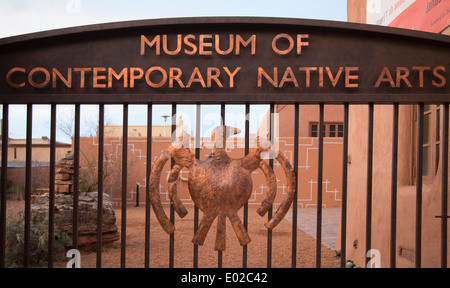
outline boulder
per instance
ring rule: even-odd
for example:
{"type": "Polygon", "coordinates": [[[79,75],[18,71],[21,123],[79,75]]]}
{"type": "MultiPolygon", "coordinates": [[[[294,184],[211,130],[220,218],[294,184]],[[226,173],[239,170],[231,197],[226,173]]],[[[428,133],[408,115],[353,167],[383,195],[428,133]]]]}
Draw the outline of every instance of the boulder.
{"type": "MultiPolygon", "coordinates": [[[[97,224],[98,192],[89,192],[85,193],[79,193],[78,210],[78,247],[81,249],[89,248],[95,246],[97,241],[97,224]]],[[[111,201],[109,194],[103,193],[102,233],[102,245],[107,246],[120,239],[120,234],[116,222],[115,210],[111,201]]],[[[73,195],[55,194],[55,225],[57,225],[66,233],[72,237],[73,228],[73,195]]],[[[49,202],[49,195],[45,194],[33,199],[31,207],[32,222],[38,222],[48,218],[49,202]]]]}

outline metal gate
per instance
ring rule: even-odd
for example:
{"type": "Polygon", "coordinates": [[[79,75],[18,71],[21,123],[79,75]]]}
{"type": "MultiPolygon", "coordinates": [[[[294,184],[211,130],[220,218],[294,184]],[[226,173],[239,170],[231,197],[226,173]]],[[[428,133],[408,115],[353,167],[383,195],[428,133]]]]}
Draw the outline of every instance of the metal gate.
{"type": "MultiPolygon", "coordinates": [[[[449,106],[450,96],[447,82],[449,66],[449,37],[416,32],[352,24],[291,19],[243,18],[199,18],[129,22],[53,31],[4,39],[0,41],[1,82],[0,87],[0,101],[3,105],[0,237],[0,267],[5,267],[7,165],[8,153],[9,106],[15,104],[27,105],[24,259],[24,266],[29,267],[30,253],[31,191],[32,177],[32,111],[35,104],[51,104],[50,189],[48,251],[52,251],[54,243],[55,148],[56,142],[57,106],[63,104],[75,104],[74,167],[74,181],[73,206],[78,207],[80,148],[80,107],[84,104],[99,104],[98,155],[104,154],[104,126],[105,104],[123,104],[122,203],[126,203],[127,177],[128,110],[130,104],[147,105],[147,139],[152,139],[152,112],[155,104],[172,104],[172,116],[176,114],[178,104],[192,104],[197,106],[196,126],[200,127],[200,112],[202,104],[220,104],[222,120],[226,118],[225,105],[243,104],[247,115],[252,104],[268,104],[272,113],[276,104],[291,104],[296,108],[293,121],[294,149],[293,166],[298,176],[298,159],[299,117],[302,105],[319,105],[318,158],[317,180],[321,184],[323,179],[323,140],[324,105],[342,105],[344,109],[343,123],[342,200],[341,229],[341,268],[346,266],[347,207],[354,204],[347,201],[349,127],[349,112],[352,105],[367,105],[368,112],[367,172],[365,234],[365,251],[371,250],[374,109],[375,105],[389,105],[393,107],[393,138],[392,151],[390,246],[390,267],[396,267],[397,181],[398,143],[399,105],[417,105],[416,182],[415,267],[421,267],[422,245],[422,174],[424,122],[424,104],[441,105],[442,114],[440,158],[442,167],[441,266],[447,268],[447,219],[449,106]],[[255,71],[260,71],[258,80],[252,73],[243,74],[249,81],[237,80],[234,84],[229,83],[228,90],[193,88],[187,92],[178,87],[168,90],[167,79],[180,80],[174,72],[168,76],[162,67],[173,65],[177,60],[181,70],[199,66],[200,71],[211,59],[198,55],[185,63],[178,58],[170,58],[174,47],[182,38],[177,38],[176,32],[192,35],[211,35],[215,30],[222,36],[227,31],[242,33],[239,51],[231,61],[240,67],[248,64],[255,71]],[[109,59],[114,68],[125,64],[120,55],[131,45],[141,45],[131,52],[143,58],[165,36],[174,39],[166,47],[166,57],[159,49],[153,61],[159,65],[144,76],[144,69],[129,68],[127,81],[115,71],[109,82],[99,83],[107,78],[98,77],[90,83],[84,77],[95,70],[75,66],[97,67],[109,59]],[[299,91],[292,74],[285,72],[284,77],[271,67],[288,67],[295,57],[300,57],[308,69],[300,70],[306,76],[304,85],[299,91]],[[258,36],[258,47],[268,39],[276,53],[262,52],[264,56],[256,70],[251,34],[258,36]],[[315,86],[311,84],[314,75],[324,77],[328,67],[344,67],[338,72],[348,76],[341,82],[332,77],[327,85],[322,77],[315,86]],[[399,69],[391,75],[388,70],[392,67],[420,66],[419,72],[411,79],[405,69],[399,69]],[[69,85],[69,76],[57,76],[50,68],[35,67],[56,67],[57,71],[79,71],[69,85]],[[309,60],[307,53],[320,44],[329,43],[309,60]],[[246,87],[250,80],[259,83],[257,89],[246,87]],[[144,35],[162,35],[152,42],[144,35]],[[150,78],[153,71],[158,71],[163,77],[150,78]],[[120,87],[110,87],[120,79],[124,84],[120,87]],[[434,82],[423,82],[427,76],[434,77],[434,82]],[[378,79],[379,84],[369,84],[378,79]],[[164,85],[167,90],[157,90],[164,85]],[[304,35],[297,38],[288,35],[304,35]]],[[[148,187],[152,158],[147,152],[147,200],[145,222],[145,268],[150,266],[150,211],[148,187]]],[[[322,185],[318,185],[316,256],[316,267],[321,267],[322,217],[322,185]]],[[[297,197],[294,197],[293,207],[291,267],[296,267],[297,247],[297,197]]],[[[121,267],[125,267],[126,253],[126,205],[121,206],[121,267]]],[[[102,219],[100,210],[97,220],[97,267],[102,267],[102,219]]],[[[77,249],[78,209],[73,209],[73,248],[77,249]]],[[[98,157],[98,190],[103,191],[103,157],[98,157]]],[[[174,235],[170,235],[169,267],[174,267],[175,249],[174,235]]],[[[271,267],[272,236],[269,230],[267,237],[267,267],[271,267]]],[[[245,153],[249,154],[249,122],[247,118],[245,125],[245,153]]],[[[198,247],[194,244],[193,267],[198,267],[198,247]]],[[[242,267],[247,268],[247,246],[243,246],[242,267]]],[[[194,232],[198,227],[198,209],[195,208],[194,232]]],[[[53,254],[48,253],[48,267],[54,266],[53,254]]],[[[244,226],[247,227],[248,205],[244,209],[244,226]]],[[[222,253],[218,252],[218,267],[222,267],[222,253]]],[[[103,196],[99,192],[98,205],[102,207],[103,196]]],[[[213,46],[208,44],[202,48],[209,53],[213,46]]],[[[147,150],[152,152],[152,142],[147,140],[147,150]]],[[[171,206],[170,219],[175,222],[174,210],[171,206]]],[[[217,57],[222,64],[230,59],[217,57]]],[[[196,158],[200,157],[200,148],[196,148],[196,158]]],[[[130,58],[133,66],[139,65],[130,58]]]]}

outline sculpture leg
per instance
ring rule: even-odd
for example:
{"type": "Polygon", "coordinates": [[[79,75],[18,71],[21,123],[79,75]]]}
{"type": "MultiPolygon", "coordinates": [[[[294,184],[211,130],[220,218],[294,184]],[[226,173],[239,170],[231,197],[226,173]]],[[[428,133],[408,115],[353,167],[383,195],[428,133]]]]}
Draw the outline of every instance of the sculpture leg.
{"type": "Polygon", "coordinates": [[[218,215],[217,220],[218,218],[217,225],[216,239],[215,248],[213,248],[217,251],[224,251],[226,247],[226,216],[224,215],[218,215]]]}
{"type": "Polygon", "coordinates": [[[197,245],[203,245],[204,242],[208,232],[213,222],[216,217],[217,216],[213,215],[204,214],[204,215],[201,221],[199,228],[193,238],[192,242],[197,245]]]}
{"type": "Polygon", "coordinates": [[[251,242],[251,240],[248,234],[246,229],[240,220],[238,215],[236,211],[232,211],[228,216],[228,218],[229,218],[236,235],[239,241],[242,246],[246,245],[251,242]]]}

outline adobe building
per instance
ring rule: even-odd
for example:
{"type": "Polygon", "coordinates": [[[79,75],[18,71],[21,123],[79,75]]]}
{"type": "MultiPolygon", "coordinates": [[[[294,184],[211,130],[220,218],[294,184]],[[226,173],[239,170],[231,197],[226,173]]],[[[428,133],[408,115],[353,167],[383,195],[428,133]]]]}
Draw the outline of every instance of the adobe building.
{"type": "MultiPolygon", "coordinates": [[[[40,189],[43,191],[48,189],[50,160],[50,140],[45,136],[38,139],[32,139],[32,143],[31,145],[33,150],[32,157],[33,179],[33,190],[40,189]]],[[[25,182],[26,152],[26,139],[14,139],[8,138],[8,151],[7,155],[8,161],[8,179],[11,183],[12,187],[23,187],[25,182]]],[[[71,151],[71,144],[56,142],[55,147],[56,158],[59,159],[63,157],[67,151],[71,151]]]]}
{"type": "MultiPolygon", "coordinates": [[[[301,107],[299,133],[299,157],[298,208],[309,208],[317,206],[317,163],[318,141],[318,123],[319,107],[314,105],[305,105],[301,107]]],[[[324,126],[324,177],[322,182],[324,194],[323,199],[323,207],[340,207],[341,201],[342,167],[338,164],[342,162],[343,110],[341,106],[327,105],[325,109],[326,113],[324,126]]],[[[139,186],[139,202],[145,203],[145,176],[147,141],[147,126],[128,126],[128,133],[128,200],[127,205],[136,205],[137,186],[139,186]]],[[[116,205],[121,205],[120,175],[122,135],[123,126],[105,126],[105,153],[107,177],[105,192],[110,193],[116,205]]],[[[277,143],[290,162],[293,163],[293,147],[294,143],[293,130],[293,117],[294,109],[293,105],[275,105],[275,113],[279,114],[278,121],[277,143]]],[[[97,175],[90,168],[97,158],[98,150],[98,139],[94,137],[82,137],[79,142],[83,156],[80,161],[82,179],[93,178],[89,181],[95,184],[97,175]]],[[[152,164],[167,147],[171,141],[171,125],[163,126],[154,125],[152,129],[152,164]]],[[[249,201],[249,205],[259,205],[266,194],[268,189],[264,175],[261,170],[253,171],[253,194],[249,201]]],[[[227,151],[232,158],[239,158],[244,156],[244,131],[227,141],[227,151]]],[[[275,160],[274,169],[279,183],[275,203],[275,208],[280,205],[286,193],[287,186],[284,182],[283,170],[280,164],[275,160]]],[[[182,202],[188,205],[192,204],[187,187],[187,180],[188,170],[182,169],[178,189],[182,202]]],[[[201,138],[201,159],[206,159],[212,152],[212,142],[209,137],[201,138]]],[[[163,204],[170,204],[167,181],[161,181],[161,191],[163,204]]],[[[177,128],[191,135],[191,149],[194,153],[194,136],[183,123],[183,119],[178,119],[177,128]]],[[[250,134],[250,149],[254,149],[257,135],[250,134]]],[[[263,124],[258,129],[267,131],[267,118],[262,120],[263,124]]],[[[163,171],[164,175],[170,171],[170,165],[167,163],[163,171]]],[[[82,186],[83,189],[89,189],[90,185],[82,186]]],[[[268,133],[260,132],[260,136],[268,133]]]]}
{"type": "MultiPolygon", "coordinates": [[[[398,144],[397,218],[396,245],[396,267],[415,267],[415,261],[416,171],[417,106],[409,105],[399,105],[398,144]]],[[[440,149],[441,137],[440,130],[442,119],[440,106],[425,105],[424,110],[423,164],[422,219],[422,258],[421,267],[440,267],[441,227],[441,180],[440,149]]],[[[365,234],[364,225],[361,220],[366,218],[367,141],[368,137],[367,133],[368,125],[368,106],[352,106],[350,107],[349,124],[349,154],[351,161],[348,166],[348,203],[353,203],[348,207],[347,236],[346,247],[347,259],[353,260],[357,266],[366,267],[365,234]]],[[[380,251],[382,267],[390,267],[391,176],[392,150],[392,133],[393,106],[375,105],[374,116],[372,226],[371,247],[380,251]]],[[[449,35],[450,13],[450,1],[370,1],[348,0],[348,21],[353,22],[384,25],[402,28],[413,29],[449,35]],[[376,12],[380,12],[377,18],[376,12]]],[[[336,250],[340,248],[340,241],[337,241],[336,250]]]]}

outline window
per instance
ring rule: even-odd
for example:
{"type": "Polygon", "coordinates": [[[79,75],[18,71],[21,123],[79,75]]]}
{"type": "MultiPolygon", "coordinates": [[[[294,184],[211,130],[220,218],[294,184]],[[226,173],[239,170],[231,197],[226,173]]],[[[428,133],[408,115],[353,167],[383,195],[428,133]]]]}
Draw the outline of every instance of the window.
{"type": "MultiPolygon", "coordinates": [[[[324,123],[322,131],[323,131],[323,137],[343,137],[343,124],[341,123],[324,123]]],[[[318,137],[318,132],[319,124],[317,123],[312,122],[311,124],[310,122],[310,137],[318,137]]]]}
{"type": "Polygon", "coordinates": [[[439,164],[440,153],[441,129],[441,118],[440,114],[441,110],[440,106],[432,105],[425,105],[424,108],[423,138],[423,148],[422,146],[423,160],[422,171],[424,183],[431,183],[435,177],[439,164]]]}

